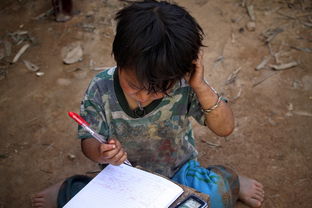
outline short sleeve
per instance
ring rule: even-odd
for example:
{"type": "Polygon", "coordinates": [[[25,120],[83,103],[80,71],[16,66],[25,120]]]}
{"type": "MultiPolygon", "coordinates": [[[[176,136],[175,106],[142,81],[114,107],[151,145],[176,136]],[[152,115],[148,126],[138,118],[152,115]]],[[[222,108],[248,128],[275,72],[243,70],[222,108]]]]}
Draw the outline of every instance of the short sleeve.
{"type": "MultiPolygon", "coordinates": [[[[91,83],[87,90],[83,100],[82,100],[80,108],[80,113],[81,117],[85,119],[90,125],[90,127],[98,133],[102,135],[106,138],[110,137],[109,136],[109,130],[106,117],[106,113],[103,106],[105,101],[102,100],[102,96],[99,93],[96,83],[92,82],[91,83]]],[[[92,135],[86,131],[80,126],[78,128],[78,138],[82,139],[87,138],[92,138],[92,135]]]]}
{"type": "Polygon", "coordinates": [[[204,125],[205,125],[205,116],[202,110],[201,104],[200,104],[196,95],[190,86],[189,96],[188,111],[188,116],[192,116],[199,124],[204,125]]]}

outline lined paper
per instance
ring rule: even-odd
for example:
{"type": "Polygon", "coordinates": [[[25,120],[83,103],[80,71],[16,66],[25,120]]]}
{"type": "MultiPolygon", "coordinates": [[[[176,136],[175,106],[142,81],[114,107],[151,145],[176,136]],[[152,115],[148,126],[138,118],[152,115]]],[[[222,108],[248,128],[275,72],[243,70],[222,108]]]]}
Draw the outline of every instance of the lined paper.
{"type": "Polygon", "coordinates": [[[122,164],[123,165],[117,166],[109,165],[104,169],[64,206],[66,208],[84,208],[88,207],[97,208],[109,207],[120,208],[167,208],[183,193],[183,189],[169,180],[164,178],[139,169],[122,164]]]}

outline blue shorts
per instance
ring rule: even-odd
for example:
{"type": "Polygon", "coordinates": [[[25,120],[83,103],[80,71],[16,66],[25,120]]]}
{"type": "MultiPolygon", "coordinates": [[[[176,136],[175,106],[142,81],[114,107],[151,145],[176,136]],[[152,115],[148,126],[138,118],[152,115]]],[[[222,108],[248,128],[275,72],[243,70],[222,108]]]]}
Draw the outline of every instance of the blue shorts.
{"type": "Polygon", "coordinates": [[[199,162],[192,160],[190,160],[180,168],[178,172],[171,178],[174,181],[181,184],[195,189],[210,196],[210,208],[230,208],[234,207],[236,202],[238,198],[239,190],[239,179],[236,173],[230,169],[222,166],[209,166],[208,168],[204,168],[200,166],[199,162]]]}

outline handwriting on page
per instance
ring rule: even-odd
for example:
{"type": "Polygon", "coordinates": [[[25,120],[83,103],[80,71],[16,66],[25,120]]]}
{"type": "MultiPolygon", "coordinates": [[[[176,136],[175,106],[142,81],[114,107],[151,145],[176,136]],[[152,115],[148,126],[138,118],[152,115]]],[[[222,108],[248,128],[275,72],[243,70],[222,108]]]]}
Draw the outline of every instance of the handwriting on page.
{"type": "MultiPolygon", "coordinates": [[[[117,168],[123,168],[121,167],[115,167],[110,171],[105,172],[101,177],[107,177],[105,181],[109,181],[111,183],[106,183],[102,180],[95,181],[100,185],[110,190],[114,190],[114,195],[122,195],[124,196],[122,200],[129,201],[135,201],[143,207],[148,207],[156,201],[161,195],[161,194],[165,192],[167,188],[162,185],[159,180],[155,180],[155,178],[147,177],[137,177],[135,172],[127,171],[128,172],[120,171],[113,171],[117,168]],[[146,187],[149,187],[149,191],[150,192],[146,193],[146,187]]],[[[110,168],[112,167],[107,167],[110,168]]]]}
{"type": "Polygon", "coordinates": [[[130,208],[147,208],[145,207],[158,208],[167,207],[184,191],[180,187],[168,180],[150,173],[125,165],[115,166],[109,165],[68,203],[64,208],[69,208],[73,207],[77,208],[84,207],[95,207],[93,208],[102,207],[100,208],[107,207],[121,208],[125,207],[130,208]]]}

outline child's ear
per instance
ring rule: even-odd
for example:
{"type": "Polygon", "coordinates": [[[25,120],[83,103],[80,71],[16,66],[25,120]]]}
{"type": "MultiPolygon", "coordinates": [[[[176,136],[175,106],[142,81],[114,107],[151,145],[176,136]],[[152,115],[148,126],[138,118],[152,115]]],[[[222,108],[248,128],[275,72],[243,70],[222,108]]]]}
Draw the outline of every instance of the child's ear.
{"type": "Polygon", "coordinates": [[[190,79],[191,73],[186,73],[183,78],[188,82],[190,79]]]}
{"type": "Polygon", "coordinates": [[[191,74],[195,71],[196,67],[196,60],[193,60],[191,69],[189,73],[191,74]]]}
{"type": "Polygon", "coordinates": [[[184,75],[184,79],[187,81],[189,81],[190,78],[195,71],[196,67],[196,65],[194,61],[193,62],[190,68],[189,72],[188,72],[184,75]]]}

